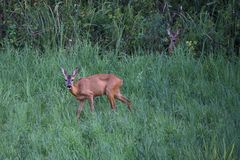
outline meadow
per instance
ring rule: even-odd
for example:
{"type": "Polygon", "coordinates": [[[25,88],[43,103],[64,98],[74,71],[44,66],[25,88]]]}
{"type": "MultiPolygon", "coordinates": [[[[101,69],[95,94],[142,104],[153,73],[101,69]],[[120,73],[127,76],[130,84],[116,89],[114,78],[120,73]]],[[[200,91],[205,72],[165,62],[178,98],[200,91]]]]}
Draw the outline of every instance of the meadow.
{"type": "Polygon", "coordinates": [[[135,159],[225,159],[240,159],[240,64],[239,57],[227,57],[221,53],[213,55],[195,57],[186,49],[179,47],[172,56],[155,53],[144,53],[140,50],[133,55],[102,51],[96,46],[83,42],[68,49],[62,49],[58,50],[48,49],[44,55],[35,50],[28,47],[18,50],[8,47],[0,52],[0,159],[102,159],[106,160],[135,159]],[[75,112],[79,104],[73,96],[66,89],[60,67],[65,67],[70,73],[77,65],[80,69],[77,77],[100,73],[113,73],[125,80],[121,92],[132,101],[133,112],[129,112],[124,104],[117,102],[117,109],[112,111],[106,97],[95,97],[95,111],[91,113],[87,102],[81,116],[81,121],[77,122],[75,112]]]}

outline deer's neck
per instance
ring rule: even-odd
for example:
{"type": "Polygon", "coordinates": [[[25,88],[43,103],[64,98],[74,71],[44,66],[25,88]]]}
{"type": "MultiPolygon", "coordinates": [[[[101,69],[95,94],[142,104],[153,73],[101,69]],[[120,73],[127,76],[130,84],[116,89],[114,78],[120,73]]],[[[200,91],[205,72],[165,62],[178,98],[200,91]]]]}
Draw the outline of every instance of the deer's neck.
{"type": "Polygon", "coordinates": [[[78,92],[78,89],[76,85],[75,84],[71,87],[72,88],[68,90],[70,91],[72,95],[77,96],[78,92]]]}

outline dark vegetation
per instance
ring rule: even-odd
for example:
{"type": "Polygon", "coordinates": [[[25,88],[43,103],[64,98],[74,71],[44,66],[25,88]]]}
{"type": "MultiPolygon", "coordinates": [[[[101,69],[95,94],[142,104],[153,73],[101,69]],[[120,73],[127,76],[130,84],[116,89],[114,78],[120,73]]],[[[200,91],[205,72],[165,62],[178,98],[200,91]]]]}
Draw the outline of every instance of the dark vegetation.
{"type": "Polygon", "coordinates": [[[0,44],[3,48],[7,42],[17,48],[21,48],[27,45],[37,48],[43,53],[46,47],[68,47],[79,41],[87,39],[93,43],[101,46],[101,49],[113,49],[119,52],[130,54],[135,50],[140,48],[146,50],[158,51],[159,52],[165,51],[169,42],[166,31],[168,27],[181,29],[181,34],[180,43],[185,46],[194,50],[198,54],[218,53],[219,50],[224,50],[228,54],[239,54],[240,34],[240,3],[236,0],[226,0],[212,1],[208,0],[196,1],[186,1],[172,0],[168,1],[154,0],[120,0],[114,1],[100,0],[84,0],[80,1],[76,0],[67,0],[63,1],[49,0],[10,0],[1,0],[0,7],[0,44]]]}

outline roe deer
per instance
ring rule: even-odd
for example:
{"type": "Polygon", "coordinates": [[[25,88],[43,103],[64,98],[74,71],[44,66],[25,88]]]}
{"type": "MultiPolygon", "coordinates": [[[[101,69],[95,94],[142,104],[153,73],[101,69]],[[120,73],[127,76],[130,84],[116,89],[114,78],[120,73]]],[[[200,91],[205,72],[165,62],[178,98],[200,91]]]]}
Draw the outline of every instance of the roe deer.
{"type": "Polygon", "coordinates": [[[167,32],[167,33],[170,39],[170,43],[168,47],[168,51],[170,55],[171,55],[173,51],[176,46],[177,41],[178,41],[179,30],[178,28],[176,32],[172,32],[168,27],[167,32]]]}
{"type": "Polygon", "coordinates": [[[115,98],[119,100],[127,105],[129,110],[131,110],[131,104],[130,100],[129,100],[121,94],[120,89],[123,83],[123,80],[112,74],[97,74],[86,77],[83,77],[79,79],[76,83],[73,83],[74,80],[78,71],[78,67],[73,71],[72,75],[68,75],[65,69],[61,68],[63,74],[66,82],[66,86],[73,96],[77,97],[76,98],[80,103],[79,107],[76,112],[77,116],[78,121],[79,120],[81,111],[82,111],[84,106],[84,102],[87,98],[89,101],[90,109],[91,113],[94,109],[94,97],[96,96],[100,96],[105,95],[107,96],[110,103],[112,109],[115,109],[115,98]]]}

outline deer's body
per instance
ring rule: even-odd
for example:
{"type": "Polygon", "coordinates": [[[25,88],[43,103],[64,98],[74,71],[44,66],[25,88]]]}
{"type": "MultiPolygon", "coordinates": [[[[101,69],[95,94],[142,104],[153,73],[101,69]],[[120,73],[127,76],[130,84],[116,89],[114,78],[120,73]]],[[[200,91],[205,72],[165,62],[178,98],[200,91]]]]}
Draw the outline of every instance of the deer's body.
{"type": "Polygon", "coordinates": [[[112,88],[112,85],[116,85],[120,87],[122,84],[122,80],[114,75],[112,74],[97,74],[90,76],[81,78],[75,83],[69,91],[79,100],[87,99],[89,95],[90,96],[98,96],[105,95],[107,89],[112,88]]]}
{"type": "Polygon", "coordinates": [[[72,94],[80,102],[80,106],[77,110],[77,118],[79,119],[81,111],[82,111],[84,105],[84,101],[87,99],[89,100],[90,108],[91,111],[95,110],[94,109],[94,97],[99,96],[105,95],[107,96],[110,103],[112,109],[115,109],[115,98],[128,105],[128,109],[131,110],[131,102],[121,94],[120,89],[123,83],[123,80],[116,76],[112,74],[96,74],[91,76],[85,77],[80,78],[76,83],[73,83],[73,79],[74,79],[77,72],[77,69],[74,70],[72,75],[67,75],[66,71],[63,68],[62,71],[65,77],[67,87],[72,94]]]}
{"type": "Polygon", "coordinates": [[[175,47],[175,43],[173,43],[171,42],[168,47],[168,53],[171,55],[173,52],[175,47]]]}

